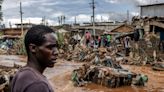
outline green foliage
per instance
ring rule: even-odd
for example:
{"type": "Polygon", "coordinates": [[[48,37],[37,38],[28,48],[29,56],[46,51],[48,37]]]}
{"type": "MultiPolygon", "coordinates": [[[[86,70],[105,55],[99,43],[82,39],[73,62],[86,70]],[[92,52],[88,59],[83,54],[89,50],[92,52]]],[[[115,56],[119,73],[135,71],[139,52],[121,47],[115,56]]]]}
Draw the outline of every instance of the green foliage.
{"type": "Polygon", "coordinates": [[[23,43],[24,39],[22,38],[14,41],[14,46],[15,54],[20,55],[26,55],[26,49],[25,51],[24,41],[23,43]]]}
{"type": "Polygon", "coordinates": [[[61,49],[64,45],[64,35],[61,33],[57,32],[58,40],[59,49],[60,47],[61,49]]]}
{"type": "Polygon", "coordinates": [[[3,34],[2,30],[0,33],[0,36],[4,35],[3,34]]]}

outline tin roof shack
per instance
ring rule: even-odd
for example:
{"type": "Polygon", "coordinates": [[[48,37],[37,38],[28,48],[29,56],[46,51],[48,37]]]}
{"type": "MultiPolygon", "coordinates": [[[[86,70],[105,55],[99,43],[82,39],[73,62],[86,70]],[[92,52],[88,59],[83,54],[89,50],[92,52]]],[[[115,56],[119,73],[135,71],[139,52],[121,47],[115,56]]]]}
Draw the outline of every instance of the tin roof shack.
{"type": "Polygon", "coordinates": [[[124,24],[110,31],[112,32],[125,33],[133,32],[134,28],[132,26],[125,24],[124,24]]]}
{"type": "MultiPolygon", "coordinates": [[[[16,28],[8,28],[2,29],[1,33],[4,35],[13,36],[21,36],[21,24],[15,24],[16,26],[16,28]]],[[[25,32],[30,28],[36,24],[28,23],[23,23],[23,33],[27,33],[25,32]]]]}
{"type": "Polygon", "coordinates": [[[140,15],[141,17],[138,16],[137,18],[136,16],[132,18],[132,25],[137,28],[142,28],[147,32],[151,31],[149,30],[153,30],[156,29],[152,27],[154,26],[159,27],[161,28],[164,28],[164,23],[163,25],[164,21],[164,12],[163,7],[164,9],[164,3],[160,3],[156,4],[142,5],[138,6],[140,7],[140,15]]]}
{"type": "MultiPolygon", "coordinates": [[[[23,28],[24,28],[27,29],[25,28],[30,28],[36,24],[28,23],[23,23],[22,26],[23,24],[23,28]]],[[[17,28],[21,28],[21,24],[15,24],[17,28]]]]}
{"type": "Polygon", "coordinates": [[[156,4],[142,5],[140,7],[140,14],[143,18],[143,16],[147,16],[151,17],[155,16],[159,17],[164,16],[164,3],[160,3],[156,4]]]}
{"type": "MultiPolygon", "coordinates": [[[[164,41],[164,31],[163,33],[164,27],[164,17],[160,16],[162,17],[158,17],[154,16],[155,17],[139,17],[141,18],[134,17],[132,20],[132,24],[135,28],[136,29],[142,29],[143,27],[144,31],[145,35],[144,34],[144,39],[143,41],[139,40],[139,48],[145,49],[143,50],[146,52],[149,57],[150,55],[150,57],[154,55],[155,56],[160,58],[164,57],[162,55],[164,54],[161,54],[164,50],[162,43],[164,43],[161,41],[164,41]],[[153,55],[152,54],[154,50],[158,53],[157,54],[153,54],[153,55]],[[148,44],[145,44],[146,43],[148,44]]],[[[153,60],[152,58],[151,60],[153,60]]]]}
{"type": "MultiPolygon", "coordinates": [[[[1,32],[3,35],[14,36],[21,36],[21,32],[22,34],[21,29],[22,28],[6,28],[1,31],[1,32]]],[[[27,30],[27,28],[24,28],[23,32],[24,30],[24,34],[27,30]]]]}
{"type": "Polygon", "coordinates": [[[132,26],[125,24],[122,25],[114,29],[107,33],[110,34],[111,34],[111,35],[113,39],[114,41],[114,39],[119,37],[123,37],[124,34],[124,37],[126,33],[127,35],[125,36],[128,36],[129,33],[129,37],[131,33],[134,32],[134,28],[132,26]]]}
{"type": "Polygon", "coordinates": [[[58,32],[59,33],[63,33],[65,35],[66,35],[65,39],[66,37],[68,39],[69,35],[70,36],[72,31],[75,30],[70,26],[72,25],[64,24],[64,25],[58,26],[51,26],[51,27],[53,30],[58,32]],[[68,35],[68,37],[67,36],[68,35]]]}
{"type": "Polygon", "coordinates": [[[144,17],[138,18],[140,17],[136,18],[138,17],[133,17],[132,21],[132,25],[137,29],[143,28],[146,33],[153,32],[154,33],[158,33],[162,31],[163,31],[164,27],[164,17],[158,17],[154,16],[156,17],[144,17]]]}

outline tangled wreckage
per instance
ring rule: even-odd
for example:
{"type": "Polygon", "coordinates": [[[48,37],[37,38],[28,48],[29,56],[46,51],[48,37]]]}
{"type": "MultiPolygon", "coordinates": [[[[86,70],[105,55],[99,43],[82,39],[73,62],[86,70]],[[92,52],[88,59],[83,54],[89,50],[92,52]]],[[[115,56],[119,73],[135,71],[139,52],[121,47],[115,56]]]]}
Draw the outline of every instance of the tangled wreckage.
{"type": "Polygon", "coordinates": [[[11,81],[13,77],[13,76],[15,73],[21,66],[14,63],[14,66],[13,67],[3,66],[5,65],[0,65],[0,92],[10,92],[9,89],[9,84],[11,81]]]}
{"type": "MultiPolygon", "coordinates": [[[[93,51],[93,53],[90,53],[90,59],[87,59],[88,62],[80,67],[81,68],[75,69],[72,73],[72,79],[74,86],[83,86],[87,83],[92,82],[101,85],[111,88],[115,88],[123,86],[130,86],[132,84],[142,86],[144,86],[147,81],[148,81],[148,77],[147,75],[137,74],[123,68],[122,67],[118,62],[105,54],[99,54],[99,51],[93,51]]],[[[79,55],[79,59],[81,62],[81,58],[86,59],[87,55],[86,57],[83,55],[79,55]]],[[[86,61],[86,60],[82,60],[83,62],[86,61]]],[[[102,52],[101,50],[100,52],[102,52]]]]}
{"type": "Polygon", "coordinates": [[[83,86],[85,83],[90,81],[97,84],[103,85],[107,87],[114,88],[122,86],[127,86],[133,84],[137,85],[141,85],[144,86],[144,84],[148,81],[148,77],[145,75],[138,74],[134,73],[122,68],[119,64],[114,63],[111,59],[106,59],[102,65],[93,65],[85,64],[81,67],[79,69],[75,69],[72,74],[72,80],[75,86],[83,86]]]}

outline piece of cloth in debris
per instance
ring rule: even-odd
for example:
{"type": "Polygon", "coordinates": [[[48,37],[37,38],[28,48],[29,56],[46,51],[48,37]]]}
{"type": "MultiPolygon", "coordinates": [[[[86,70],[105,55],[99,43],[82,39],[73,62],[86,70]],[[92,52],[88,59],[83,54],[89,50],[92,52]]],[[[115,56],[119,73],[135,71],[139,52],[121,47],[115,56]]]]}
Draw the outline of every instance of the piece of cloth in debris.
{"type": "Polygon", "coordinates": [[[11,86],[11,92],[54,92],[52,88],[48,82],[48,81],[45,76],[44,76],[32,68],[28,67],[24,67],[18,71],[12,81],[11,86]]]}

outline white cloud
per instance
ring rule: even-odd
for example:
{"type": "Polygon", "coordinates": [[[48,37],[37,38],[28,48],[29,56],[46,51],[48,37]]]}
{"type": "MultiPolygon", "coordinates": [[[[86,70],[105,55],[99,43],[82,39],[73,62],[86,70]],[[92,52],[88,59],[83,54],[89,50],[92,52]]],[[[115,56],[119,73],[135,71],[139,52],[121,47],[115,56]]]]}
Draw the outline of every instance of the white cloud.
{"type": "Polygon", "coordinates": [[[139,14],[139,12],[131,12],[129,13],[133,16],[138,16],[139,14]]]}
{"type": "Polygon", "coordinates": [[[109,19],[109,15],[107,14],[99,14],[95,16],[95,20],[98,21],[106,21],[106,23],[109,19]]]}
{"type": "Polygon", "coordinates": [[[104,0],[107,2],[112,3],[110,4],[118,3],[119,0],[104,0]]]}
{"type": "Polygon", "coordinates": [[[51,6],[59,4],[59,2],[45,2],[47,3],[43,3],[40,5],[47,6],[51,6]]]}
{"type": "Polygon", "coordinates": [[[37,8],[43,12],[52,12],[54,10],[52,8],[40,7],[37,8]]]}
{"type": "Polygon", "coordinates": [[[68,17],[67,21],[71,23],[73,23],[75,21],[75,17],[76,17],[76,19],[77,23],[88,22],[90,22],[91,18],[90,15],[84,14],[80,14],[76,16],[73,16],[68,17]]]}
{"type": "MultiPolygon", "coordinates": [[[[23,23],[29,23],[40,24],[42,19],[43,18],[38,18],[36,17],[30,18],[31,17],[23,19],[23,23]]],[[[5,20],[5,23],[6,27],[9,27],[9,23],[11,23],[12,26],[13,24],[13,26],[18,23],[22,23],[21,22],[19,18],[11,18],[13,19],[9,19],[5,20]]]]}
{"type": "Polygon", "coordinates": [[[20,5],[20,1],[22,2],[22,7],[31,6],[29,5],[34,5],[36,3],[44,3],[48,0],[8,0],[4,0],[2,6],[4,11],[5,10],[6,10],[14,8],[18,8],[20,5]]]}
{"type": "Polygon", "coordinates": [[[57,13],[52,13],[54,14],[48,16],[51,18],[53,18],[58,17],[62,15],[64,15],[64,13],[62,12],[55,12],[57,13]]]}
{"type": "Polygon", "coordinates": [[[9,0],[4,0],[2,6],[3,11],[4,10],[14,8],[19,7],[19,0],[11,0],[13,1],[9,0]]]}
{"type": "Polygon", "coordinates": [[[85,21],[89,22],[91,18],[90,15],[81,14],[77,16],[77,20],[80,21],[84,22],[85,21]]]}
{"type": "MultiPolygon", "coordinates": [[[[89,6],[89,2],[90,4],[92,0],[21,0],[22,2],[22,6],[24,14],[23,15],[24,22],[32,22],[36,23],[40,23],[43,16],[45,16],[49,24],[56,24],[59,22],[57,21],[59,16],[64,15],[66,16],[66,23],[74,22],[75,18],[74,16],[76,16],[77,20],[77,22],[90,22],[91,20],[91,12],[92,12],[89,6]]],[[[134,11],[132,12],[130,12],[130,16],[134,16],[139,15],[139,11],[137,11],[137,7],[138,9],[140,8],[135,6],[137,5],[144,4],[148,4],[153,3],[149,1],[157,1],[155,0],[95,0],[97,6],[96,7],[96,13],[95,17],[96,21],[101,21],[101,18],[103,21],[114,20],[124,20],[128,17],[125,16],[127,15],[126,10],[129,9],[130,11],[134,11]],[[116,7],[111,7],[109,6],[114,4],[116,7]],[[101,4],[100,5],[102,9],[101,10],[99,6],[97,5],[101,4]],[[107,11],[116,11],[110,13],[107,11]],[[126,9],[125,12],[123,9],[125,8],[126,9]],[[116,6],[117,3],[118,6],[116,6]],[[105,3],[108,2],[107,4],[105,3]]],[[[20,19],[19,8],[20,0],[4,0],[2,8],[3,10],[4,22],[8,24],[9,20],[10,21],[14,24],[15,23],[20,23],[20,19]]],[[[159,2],[164,2],[164,0],[156,0],[159,2]]]]}

